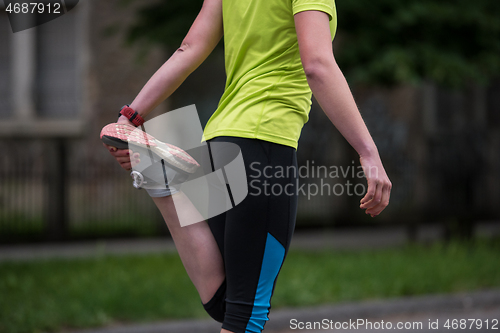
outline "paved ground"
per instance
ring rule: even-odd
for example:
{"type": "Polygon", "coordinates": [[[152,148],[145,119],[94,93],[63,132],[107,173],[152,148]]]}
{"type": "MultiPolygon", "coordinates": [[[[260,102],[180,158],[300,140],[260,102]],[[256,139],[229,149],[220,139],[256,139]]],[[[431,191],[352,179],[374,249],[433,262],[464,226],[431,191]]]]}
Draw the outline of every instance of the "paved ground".
{"type": "Polygon", "coordinates": [[[319,310],[323,316],[303,314],[297,313],[297,320],[303,322],[304,327],[309,324],[314,326],[314,321],[318,322],[315,330],[300,329],[298,323],[293,322],[291,328],[276,331],[282,333],[300,332],[304,333],[337,332],[361,332],[365,333],[398,331],[427,333],[432,332],[497,332],[500,328],[500,290],[458,295],[447,295],[420,297],[382,301],[378,304],[374,303],[364,303],[353,304],[351,311],[342,311],[341,307],[319,310]]]}
{"type": "MultiPolygon", "coordinates": [[[[271,312],[270,320],[266,326],[265,332],[274,333],[290,333],[299,332],[303,333],[342,332],[364,332],[364,333],[397,331],[420,332],[498,332],[500,328],[500,290],[490,290],[478,292],[449,295],[438,295],[411,297],[399,299],[340,304],[297,309],[279,309],[271,312]],[[444,327],[447,321],[453,326],[453,319],[467,319],[467,327],[461,329],[459,325],[456,329],[444,327]],[[307,325],[318,325],[332,321],[334,329],[327,328],[312,330],[306,329],[307,325]],[[397,329],[397,324],[418,327],[415,329],[397,329]],[[343,324],[347,329],[335,329],[335,323],[343,324]],[[365,321],[358,326],[351,326],[349,322],[358,323],[358,319],[365,321]],[[381,329],[382,321],[384,326],[392,325],[392,329],[381,329]],[[365,326],[367,321],[371,322],[372,328],[365,326]],[[431,322],[437,329],[429,328],[431,322]],[[475,319],[471,329],[471,323],[470,319],[475,319]],[[481,330],[477,328],[481,322],[481,330]]],[[[112,327],[92,330],[68,331],[64,333],[193,333],[214,333],[219,331],[220,327],[218,323],[207,320],[190,320],[188,321],[175,321],[117,327],[112,327]]]]}
{"type": "MultiPolygon", "coordinates": [[[[500,328],[500,306],[497,307],[473,310],[433,312],[402,315],[371,319],[365,319],[365,322],[361,322],[359,328],[341,329],[300,330],[296,329],[283,330],[278,333],[290,333],[299,331],[303,333],[343,332],[348,333],[356,332],[359,333],[390,332],[398,331],[427,333],[434,332],[444,333],[448,332],[497,332],[500,328]]],[[[348,327],[346,322],[345,326],[348,327]]]]}

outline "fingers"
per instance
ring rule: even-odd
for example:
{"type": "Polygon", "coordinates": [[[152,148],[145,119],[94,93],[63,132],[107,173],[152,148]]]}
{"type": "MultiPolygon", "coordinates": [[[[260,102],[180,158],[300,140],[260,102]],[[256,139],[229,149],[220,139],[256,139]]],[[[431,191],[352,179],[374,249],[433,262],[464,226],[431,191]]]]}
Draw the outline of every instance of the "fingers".
{"type": "Polygon", "coordinates": [[[115,156],[115,158],[122,168],[128,171],[129,171],[134,167],[140,163],[140,154],[138,153],[132,153],[130,156],[130,153],[126,151],[125,156],[115,156]]]}
{"type": "Polygon", "coordinates": [[[361,202],[360,208],[365,209],[369,203],[375,195],[376,189],[376,184],[373,180],[369,179],[368,180],[368,189],[366,195],[361,199],[360,204],[361,202]]]}
{"type": "Polygon", "coordinates": [[[131,162],[131,160],[129,156],[116,156],[115,159],[116,159],[118,163],[123,164],[121,163],[131,162]]]}
{"type": "Polygon", "coordinates": [[[105,148],[109,151],[112,152],[114,152],[118,149],[115,147],[111,146],[104,143],[102,143],[105,148]]]}
{"type": "Polygon", "coordinates": [[[368,180],[368,190],[366,195],[361,199],[361,203],[360,208],[365,209],[366,214],[368,214],[372,217],[379,215],[387,206],[389,204],[390,194],[391,189],[392,185],[388,179],[382,180],[368,180]]]}
{"type": "Polygon", "coordinates": [[[117,161],[123,169],[128,171],[132,169],[136,165],[140,163],[140,154],[129,149],[116,149],[118,148],[103,143],[103,145],[117,161]]]}
{"type": "Polygon", "coordinates": [[[132,157],[130,159],[131,163],[131,167],[134,167],[140,163],[140,154],[138,153],[133,153],[132,157]]]}
{"type": "Polygon", "coordinates": [[[372,208],[368,210],[368,212],[372,217],[378,215],[387,207],[389,203],[390,193],[390,186],[384,186],[382,189],[382,195],[380,203],[372,208]]]}
{"type": "Polygon", "coordinates": [[[130,171],[132,169],[132,165],[130,161],[122,163],[120,163],[120,166],[127,171],[130,171]]]}
{"type": "Polygon", "coordinates": [[[373,217],[378,215],[386,208],[389,203],[390,193],[392,185],[383,167],[379,156],[376,154],[373,156],[361,156],[360,161],[366,176],[368,183],[368,189],[366,195],[361,199],[360,208],[365,210],[366,213],[373,217]]]}
{"type": "Polygon", "coordinates": [[[365,210],[365,213],[370,215],[373,217],[375,216],[369,212],[373,212],[373,208],[377,206],[381,201],[382,194],[381,187],[378,181],[374,181],[372,180],[368,182],[368,189],[367,193],[363,199],[362,198],[360,208],[365,210]]]}
{"type": "Polygon", "coordinates": [[[114,147],[111,147],[110,152],[112,156],[116,158],[121,157],[128,157],[134,153],[130,150],[126,149],[117,149],[113,150],[114,147]]]}

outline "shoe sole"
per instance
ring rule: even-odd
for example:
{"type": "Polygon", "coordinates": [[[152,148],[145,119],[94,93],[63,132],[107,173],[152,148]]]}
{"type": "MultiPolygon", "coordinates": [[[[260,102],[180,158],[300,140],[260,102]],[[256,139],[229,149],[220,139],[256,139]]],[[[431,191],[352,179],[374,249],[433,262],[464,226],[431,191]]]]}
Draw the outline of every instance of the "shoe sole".
{"type": "Polygon", "coordinates": [[[134,146],[143,148],[157,156],[159,160],[163,160],[172,166],[188,173],[194,173],[200,165],[197,161],[186,152],[180,148],[170,144],[162,142],[156,139],[151,135],[138,128],[129,125],[112,123],[105,126],[102,130],[100,135],[101,141],[108,145],[121,149],[129,149],[133,150],[134,146]]]}

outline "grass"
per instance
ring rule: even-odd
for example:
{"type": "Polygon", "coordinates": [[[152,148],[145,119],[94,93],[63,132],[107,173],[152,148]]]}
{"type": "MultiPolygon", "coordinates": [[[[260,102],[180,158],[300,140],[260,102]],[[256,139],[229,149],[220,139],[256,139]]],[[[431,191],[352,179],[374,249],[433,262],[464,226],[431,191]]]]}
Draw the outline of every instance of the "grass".
{"type": "Polygon", "coordinates": [[[386,298],[418,295],[434,293],[449,293],[475,290],[500,286],[500,266],[497,261],[500,254],[500,240],[495,240],[469,246],[462,244],[453,243],[448,246],[437,244],[428,247],[422,246],[410,246],[403,249],[396,249],[356,252],[296,252],[291,254],[279,278],[272,306],[300,306],[324,303],[386,298]]]}
{"type": "MultiPolygon", "coordinates": [[[[178,318],[208,318],[200,304],[196,291],[189,280],[176,254],[89,258],[85,259],[0,263],[0,332],[12,333],[33,332],[51,332],[69,327],[73,328],[109,325],[126,322],[138,322],[178,318]]],[[[468,245],[459,244],[424,246],[412,246],[403,248],[371,251],[291,251],[280,275],[273,300],[273,308],[284,306],[301,306],[325,303],[436,293],[445,293],[474,290],[500,286],[500,267],[497,263],[500,252],[500,239],[468,245]]]]}

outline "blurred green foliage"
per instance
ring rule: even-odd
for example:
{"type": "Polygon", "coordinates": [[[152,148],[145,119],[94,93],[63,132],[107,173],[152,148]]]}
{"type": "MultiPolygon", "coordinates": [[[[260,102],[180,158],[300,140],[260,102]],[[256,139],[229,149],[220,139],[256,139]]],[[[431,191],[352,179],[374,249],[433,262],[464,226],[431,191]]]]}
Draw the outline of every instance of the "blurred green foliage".
{"type": "Polygon", "coordinates": [[[446,86],[462,86],[470,80],[484,82],[500,73],[500,0],[479,0],[475,1],[457,0],[409,0],[405,1],[391,0],[372,1],[368,0],[341,0],[337,2],[339,31],[343,33],[343,40],[340,47],[339,61],[351,80],[365,82],[391,84],[406,82],[417,83],[422,80],[431,80],[446,86]]]}
{"type": "MultiPolygon", "coordinates": [[[[203,0],[167,0],[157,2],[143,6],[137,11],[134,24],[129,27],[127,35],[127,41],[131,43],[140,42],[144,42],[151,45],[159,45],[167,47],[178,47],[195,19],[203,4],[203,0]]],[[[138,0],[122,0],[125,5],[138,0]]]]}
{"type": "MultiPolygon", "coordinates": [[[[423,80],[431,80],[439,84],[454,87],[464,86],[471,80],[485,83],[490,79],[500,74],[500,0],[408,0],[404,1],[394,0],[336,0],[340,41],[337,54],[338,61],[350,82],[370,83],[390,85],[401,83],[418,83],[423,80]]],[[[153,44],[176,47],[182,40],[202,5],[203,0],[169,0],[147,5],[137,12],[135,23],[129,28],[128,41],[133,42],[141,41],[153,44]]]]}

